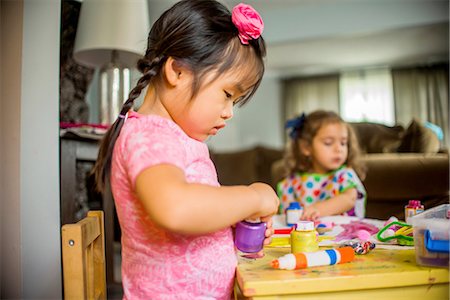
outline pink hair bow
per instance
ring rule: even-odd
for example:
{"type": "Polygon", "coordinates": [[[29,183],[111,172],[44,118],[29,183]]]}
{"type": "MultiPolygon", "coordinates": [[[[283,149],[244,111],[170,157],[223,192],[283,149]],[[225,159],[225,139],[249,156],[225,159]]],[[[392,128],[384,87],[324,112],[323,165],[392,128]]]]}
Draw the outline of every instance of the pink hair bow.
{"type": "Polygon", "coordinates": [[[241,3],[233,7],[232,14],[232,21],[237,28],[239,33],[239,37],[242,44],[248,44],[250,39],[255,39],[259,38],[264,28],[264,24],[262,19],[257,11],[251,6],[247,4],[241,3]]]}

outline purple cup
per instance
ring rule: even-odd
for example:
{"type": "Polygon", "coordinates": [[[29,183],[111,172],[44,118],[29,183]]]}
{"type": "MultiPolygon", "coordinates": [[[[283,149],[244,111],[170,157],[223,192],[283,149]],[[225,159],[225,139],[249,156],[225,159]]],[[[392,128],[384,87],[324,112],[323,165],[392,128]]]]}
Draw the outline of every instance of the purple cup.
{"type": "Polygon", "coordinates": [[[263,243],[265,238],[266,224],[265,222],[252,223],[246,221],[242,221],[236,224],[235,239],[235,244],[238,250],[247,253],[256,253],[260,251],[263,247],[263,243]]]}

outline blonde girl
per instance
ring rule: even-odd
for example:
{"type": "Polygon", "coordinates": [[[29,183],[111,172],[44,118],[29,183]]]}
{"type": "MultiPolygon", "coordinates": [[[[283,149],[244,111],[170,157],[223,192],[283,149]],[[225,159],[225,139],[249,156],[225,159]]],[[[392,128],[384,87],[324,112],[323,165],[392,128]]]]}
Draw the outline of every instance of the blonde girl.
{"type": "Polygon", "coordinates": [[[185,0],[179,2],[162,14],[150,30],[146,54],[137,64],[143,74],[102,142],[95,170],[98,187],[103,191],[110,183],[122,232],[122,280],[125,299],[230,299],[237,262],[231,226],[244,219],[259,218],[268,223],[266,244],[272,232],[271,217],[277,210],[278,197],[268,184],[259,183],[243,186],[221,187],[217,179],[217,174],[204,141],[222,129],[233,115],[233,107],[247,102],[260,84],[264,71],[265,44],[261,35],[263,23],[257,12],[248,5],[240,4],[235,7],[232,14],[220,2],[209,0],[185,0]],[[132,111],[134,101],[146,86],[147,90],[142,106],[136,111],[132,111]]]}
{"type": "Polygon", "coordinates": [[[314,220],[322,216],[345,214],[364,218],[366,192],[360,179],[365,177],[365,169],[360,160],[360,152],[358,144],[350,125],[346,123],[335,113],[330,111],[318,110],[307,115],[303,114],[287,122],[286,126],[290,129],[291,142],[285,158],[287,176],[277,185],[277,191],[282,203],[281,207],[285,209],[290,202],[297,201],[303,206],[303,213],[301,219],[314,220]]]}

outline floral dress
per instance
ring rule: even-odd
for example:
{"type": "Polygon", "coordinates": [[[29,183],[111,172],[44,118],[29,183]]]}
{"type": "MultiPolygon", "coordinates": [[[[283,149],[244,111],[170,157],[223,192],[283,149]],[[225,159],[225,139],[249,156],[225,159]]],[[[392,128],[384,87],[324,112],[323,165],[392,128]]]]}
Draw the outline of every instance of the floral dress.
{"type": "Polygon", "coordinates": [[[290,202],[298,201],[302,206],[306,207],[312,204],[320,201],[324,201],[340,194],[351,188],[356,188],[357,192],[357,199],[354,207],[345,213],[348,215],[363,218],[365,214],[365,207],[366,191],[361,181],[353,169],[343,165],[338,169],[326,174],[310,173],[297,173],[284,179],[277,184],[277,193],[280,199],[281,210],[283,211],[288,207],[290,202]]]}

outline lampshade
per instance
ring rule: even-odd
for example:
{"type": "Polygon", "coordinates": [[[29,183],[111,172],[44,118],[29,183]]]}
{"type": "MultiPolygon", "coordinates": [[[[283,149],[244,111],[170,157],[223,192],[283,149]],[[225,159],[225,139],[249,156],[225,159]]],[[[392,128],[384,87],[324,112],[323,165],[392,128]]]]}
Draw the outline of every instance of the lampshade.
{"type": "Polygon", "coordinates": [[[100,124],[107,125],[111,124],[117,119],[123,103],[127,99],[130,89],[130,83],[131,79],[129,67],[135,67],[138,60],[145,53],[149,24],[149,20],[147,4],[147,0],[84,0],[81,8],[75,42],[74,51],[74,59],[81,64],[92,67],[100,67],[99,74],[99,91],[98,104],[99,112],[98,117],[100,124]]]}
{"type": "Polygon", "coordinates": [[[135,66],[137,61],[145,52],[148,32],[149,32],[149,18],[148,13],[147,0],[84,0],[82,3],[74,48],[74,59],[81,64],[93,67],[98,67],[110,62],[113,50],[117,51],[121,63],[127,66],[135,66]]]}

